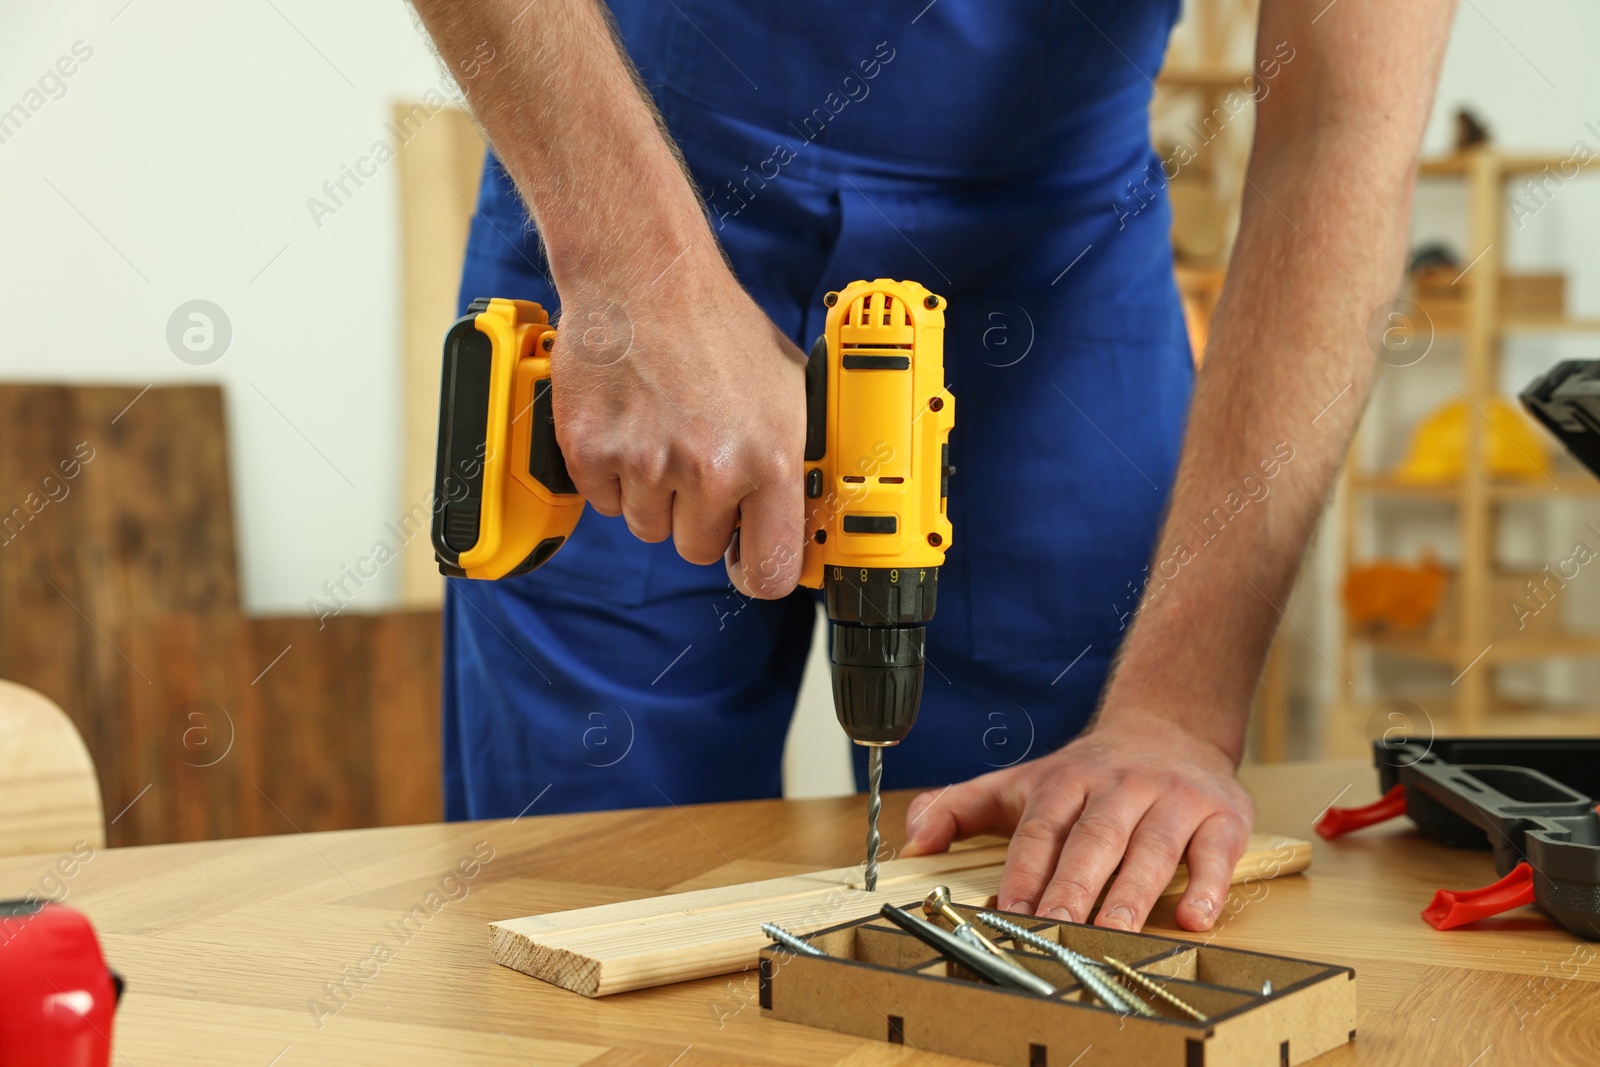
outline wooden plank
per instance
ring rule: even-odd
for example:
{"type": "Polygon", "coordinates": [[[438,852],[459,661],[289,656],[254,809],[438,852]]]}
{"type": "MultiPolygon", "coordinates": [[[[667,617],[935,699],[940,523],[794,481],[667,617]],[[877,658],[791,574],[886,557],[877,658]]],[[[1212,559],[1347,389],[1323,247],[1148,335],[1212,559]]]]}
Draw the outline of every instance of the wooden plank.
{"type": "Polygon", "coordinates": [[[368,726],[376,713],[368,696],[371,662],[366,656],[368,617],[348,614],[323,620],[301,617],[274,617],[254,620],[259,671],[281,654],[282,658],[259,681],[268,721],[275,725],[263,738],[266,776],[258,784],[272,808],[269,825],[274,833],[368,825],[376,784],[372,778],[368,726]]]}
{"type": "Polygon", "coordinates": [[[442,655],[440,615],[435,609],[371,615],[257,620],[257,661],[263,668],[282,653],[282,657],[260,681],[267,718],[277,739],[268,743],[268,778],[261,783],[280,810],[271,832],[284,832],[291,821],[303,830],[345,828],[438,821],[442,817],[440,708],[442,655]]]}
{"type": "MultiPolygon", "coordinates": [[[[69,603],[80,598],[76,564],[80,551],[86,555],[104,549],[80,523],[83,465],[74,468],[77,425],[76,408],[70,388],[45,385],[0,385],[0,676],[33,689],[63,708],[97,760],[104,748],[96,716],[90,715],[83,697],[90,642],[100,640],[69,603]],[[65,471],[78,470],[79,478],[65,479],[65,471]]],[[[107,778],[101,774],[101,793],[111,796],[107,778]]],[[[101,446],[94,461],[112,462],[101,446]]],[[[99,437],[90,447],[104,445],[99,437]]]]}
{"type": "MultiPolygon", "coordinates": [[[[860,882],[860,867],[849,867],[491,923],[491,952],[498,963],[591,998],[736,971],[752,966],[767,940],[758,928],[761,922],[773,922],[800,933],[863,918],[890,901],[905,903],[922,898],[937,884],[948,885],[955,901],[986,904],[998,888],[1006,847],[999,845],[883,862],[877,893],[866,893],[860,882]]],[[[1303,840],[1255,833],[1236,867],[1233,882],[1254,881],[1304,870],[1310,863],[1311,845],[1303,840]]],[[[1163,895],[1178,893],[1188,884],[1187,870],[1182,865],[1163,895]]]]}
{"type": "Polygon", "coordinates": [[[157,386],[144,391],[137,387],[72,387],[79,426],[74,440],[86,440],[98,450],[94,461],[83,466],[78,488],[86,531],[104,548],[105,557],[78,549],[86,583],[112,589],[124,612],[227,610],[239,606],[238,573],[224,397],[219,386],[157,386]]]}

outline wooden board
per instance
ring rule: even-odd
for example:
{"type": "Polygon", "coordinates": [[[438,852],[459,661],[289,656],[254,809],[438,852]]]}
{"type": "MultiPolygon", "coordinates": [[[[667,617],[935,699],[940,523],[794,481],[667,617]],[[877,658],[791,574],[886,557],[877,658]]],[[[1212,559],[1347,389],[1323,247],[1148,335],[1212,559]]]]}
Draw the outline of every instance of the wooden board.
{"type": "Polygon", "coordinates": [[[113,844],[145,844],[436,821],[442,816],[440,767],[440,622],[436,610],[366,615],[248,618],[237,614],[173,615],[147,620],[119,642],[152,683],[128,670],[118,722],[124,744],[115,757],[120,779],[131,782],[129,793],[105,801],[111,816],[127,808],[109,832],[113,844]]]}
{"type": "Polygon", "coordinates": [[[0,384],[0,677],[35,689],[67,713],[88,747],[100,785],[106,838],[115,846],[433,821],[440,817],[440,624],[437,610],[329,617],[248,618],[240,612],[223,396],[217,386],[123,387],[0,384]]]}
{"type": "Polygon", "coordinates": [[[123,775],[127,751],[125,680],[145,689],[153,685],[150,666],[129,655],[128,636],[149,615],[166,612],[236,611],[239,600],[223,397],[217,386],[78,386],[0,383],[0,677],[37,690],[64,710],[83,737],[94,760],[109,819],[150,780],[123,775]]]}
{"type": "MultiPolygon", "coordinates": [[[[767,939],[759,930],[760,922],[772,922],[799,933],[867,917],[889,901],[904,903],[924,897],[934,885],[947,884],[955,901],[985,904],[997,890],[1005,853],[1003,844],[882,863],[877,893],[867,893],[860,884],[861,868],[849,867],[491,923],[491,949],[495,962],[592,998],[736,971],[753,966],[767,939]]],[[[1236,867],[1233,882],[1257,881],[1303,870],[1310,864],[1311,845],[1303,840],[1255,833],[1236,867]]],[[[1164,895],[1179,893],[1188,883],[1187,869],[1181,866],[1164,895]]]]}

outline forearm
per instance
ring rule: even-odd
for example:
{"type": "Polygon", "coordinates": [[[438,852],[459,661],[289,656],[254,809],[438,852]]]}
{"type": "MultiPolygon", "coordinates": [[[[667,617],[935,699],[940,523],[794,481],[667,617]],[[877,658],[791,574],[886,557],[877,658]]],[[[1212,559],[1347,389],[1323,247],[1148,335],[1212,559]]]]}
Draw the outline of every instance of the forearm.
{"type": "MultiPolygon", "coordinates": [[[[1379,36],[1413,43],[1408,55],[1385,56],[1393,45],[1367,36],[1357,63],[1340,51],[1300,44],[1300,69],[1286,65],[1282,82],[1262,106],[1233,259],[1196,389],[1175,486],[1144,597],[1106,697],[1104,715],[1156,709],[1198,736],[1210,738],[1236,760],[1242,755],[1249,705],[1272,634],[1369,390],[1377,361],[1365,338],[1368,320],[1395,292],[1404,263],[1415,157],[1448,22],[1448,3],[1416,15],[1423,27],[1409,38],[1391,26],[1379,36]],[[1378,77],[1390,60],[1407,74],[1378,77]]],[[[1272,8],[1263,11],[1262,44],[1291,37],[1274,33],[1272,8]]],[[[1351,10],[1357,23],[1371,11],[1351,10]]]]}
{"type": "Polygon", "coordinates": [[[1247,709],[1272,632],[1369,388],[1374,360],[1364,341],[1365,318],[1394,291],[1405,245],[1395,219],[1367,204],[1335,204],[1338,169],[1309,167],[1275,182],[1252,167],[1252,180],[1264,191],[1245,190],[1245,217],[1194,398],[1178,474],[1143,599],[1108,695],[1107,706],[1158,706],[1185,717],[1191,731],[1213,738],[1236,759],[1242,752],[1247,709]],[[1266,202],[1266,197],[1298,225],[1303,237],[1266,202]],[[1338,270],[1308,246],[1314,243],[1338,270]]]}
{"type": "Polygon", "coordinates": [[[609,287],[616,299],[649,282],[680,255],[703,265],[721,260],[698,196],[631,63],[616,42],[607,11],[595,0],[490,0],[468,4],[453,0],[412,0],[441,55],[455,72],[486,43],[493,60],[473,62],[474,77],[460,79],[469,103],[534,218],[544,242],[556,286],[564,292],[593,283],[609,287]]]}
{"type": "Polygon", "coordinates": [[[589,506],[604,516],[622,516],[636,537],[654,543],[670,538],[683,559],[702,566],[724,561],[731,582],[744,596],[786,596],[797,583],[805,524],[801,458],[805,443],[804,356],[737,282],[709,226],[700,197],[599,0],[412,0],[442,56],[463,78],[467,99],[538,227],[561,304],[560,337],[551,354],[553,420],[569,475],[589,506]]]}

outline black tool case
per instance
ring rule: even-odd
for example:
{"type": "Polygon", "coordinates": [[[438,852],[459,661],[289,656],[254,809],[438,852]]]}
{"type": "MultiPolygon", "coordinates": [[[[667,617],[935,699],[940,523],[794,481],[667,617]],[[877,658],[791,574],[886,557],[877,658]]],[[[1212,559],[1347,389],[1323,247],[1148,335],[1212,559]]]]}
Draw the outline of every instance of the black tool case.
{"type": "MultiPolygon", "coordinates": [[[[1330,837],[1398,811],[1397,802],[1425,836],[1453,848],[1491,848],[1502,883],[1510,883],[1523,863],[1532,870],[1519,872],[1531,882],[1531,900],[1579,937],[1600,940],[1600,818],[1595,809],[1600,790],[1600,738],[1386,738],[1374,742],[1374,758],[1386,798],[1355,817],[1342,827],[1336,818],[1318,832],[1330,837]],[[1403,786],[1403,801],[1395,789],[1403,786]]],[[[1524,406],[1583,466],[1600,475],[1600,360],[1559,362],[1529,384],[1519,396],[1524,406]]],[[[1503,902],[1513,896],[1502,887],[1495,886],[1454,897],[1483,897],[1483,914],[1497,892],[1503,902]]]]}
{"type": "Polygon", "coordinates": [[[1407,815],[1427,837],[1453,848],[1492,848],[1498,875],[1507,876],[1524,860],[1532,869],[1534,902],[1574,934],[1600,941],[1600,816],[1595,811],[1600,787],[1600,738],[1439,738],[1374,742],[1374,757],[1384,791],[1403,785],[1407,815]]]}

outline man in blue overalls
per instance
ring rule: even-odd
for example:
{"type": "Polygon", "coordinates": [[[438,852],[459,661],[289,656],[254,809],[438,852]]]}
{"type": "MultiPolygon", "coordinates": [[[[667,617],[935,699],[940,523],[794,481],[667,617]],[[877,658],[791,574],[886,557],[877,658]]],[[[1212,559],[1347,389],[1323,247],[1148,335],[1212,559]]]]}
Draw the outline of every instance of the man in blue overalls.
{"type": "MultiPolygon", "coordinates": [[[[885,787],[928,787],[908,814],[908,851],[924,853],[977,833],[1012,833],[1000,906],[1136,930],[1181,859],[1193,874],[1176,916],[1190,930],[1211,927],[1252,823],[1251,804],[1234,779],[1263,654],[1367,392],[1374,364],[1366,323],[1394,293],[1403,259],[1414,164],[1454,0],[1263,1],[1255,82],[1257,134],[1232,268],[1197,383],[1174,287],[1164,187],[1199,146],[1159,159],[1150,146],[1147,108],[1178,0],[912,0],[908,3],[639,0],[414,0],[492,142],[460,295],[529,298],[561,311],[553,366],[557,429],[575,484],[593,507],[565,548],[535,574],[495,583],[451,581],[446,604],[445,780],[449,818],[769,797],[780,793],[780,756],[813,626],[814,600],[796,585],[802,530],[803,351],[823,328],[823,293],[858,278],[914,278],[949,299],[946,374],[960,405],[949,506],[957,536],[944,567],[920,723],[886,764],[885,787]],[[724,557],[737,525],[742,551],[724,557]]],[[[1194,128],[1214,131],[1244,108],[1232,99],[1194,128]]]]}

